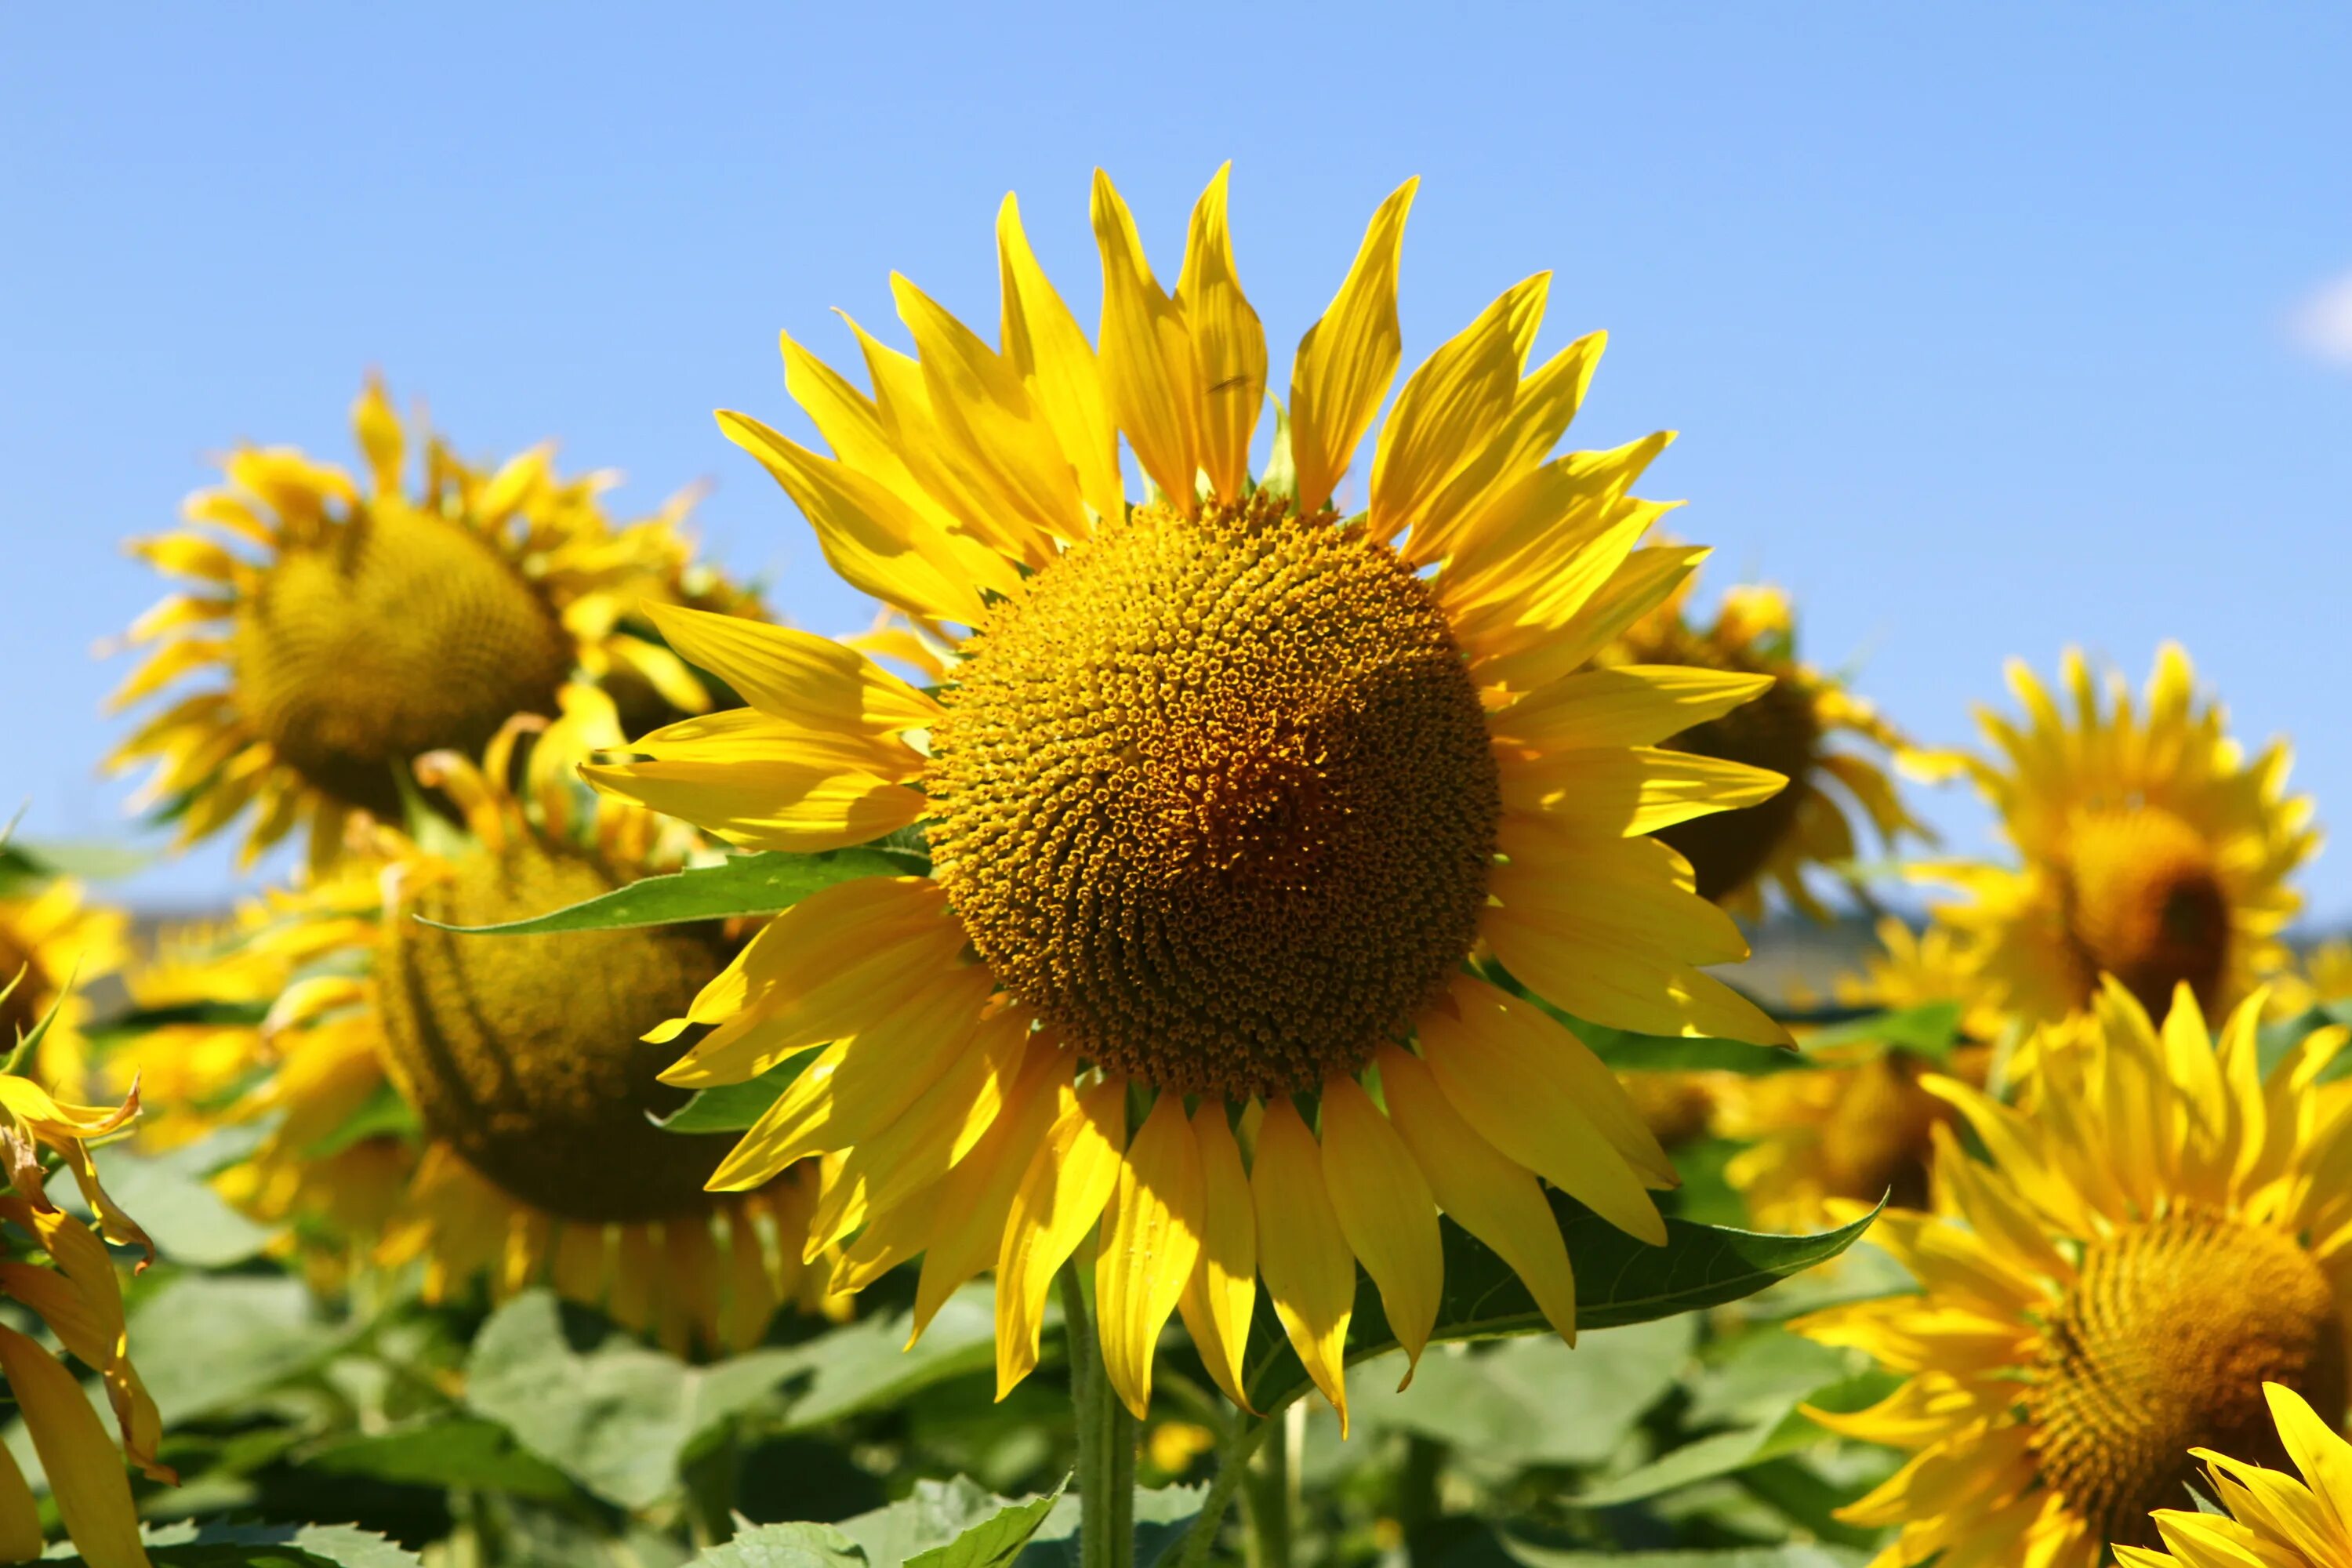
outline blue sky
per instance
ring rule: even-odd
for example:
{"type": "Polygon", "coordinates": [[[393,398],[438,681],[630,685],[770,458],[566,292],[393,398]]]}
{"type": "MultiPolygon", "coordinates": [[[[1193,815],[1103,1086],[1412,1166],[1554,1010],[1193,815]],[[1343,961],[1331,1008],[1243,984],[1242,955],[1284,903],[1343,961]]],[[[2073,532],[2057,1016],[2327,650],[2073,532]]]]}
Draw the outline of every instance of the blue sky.
{"type": "MultiPolygon", "coordinates": [[[[1169,276],[1192,198],[1230,157],[1238,262],[1281,360],[1334,289],[1372,206],[1407,174],[1424,177],[1407,240],[1402,312],[1410,362],[1530,270],[1556,269],[1545,348],[1606,326],[1612,346],[1575,436],[1601,447],[1665,426],[1684,432],[1643,490],[1688,498],[1676,527],[1718,547],[1712,580],[1760,574],[1800,595],[1806,642],[1926,741],[1959,741],[2011,654],[2045,667],[2076,640],[2143,674],[2159,639],[2183,638],[2250,738],[2289,733],[2323,816],[2352,815],[2344,604],[2352,565],[2352,12],[2340,7],[1874,6],[866,8],[833,20],[781,7],[250,6],[107,12],[16,5],[0,14],[0,804],[29,796],[33,835],[121,835],[123,787],[94,780],[94,761],[122,727],[97,710],[122,670],[87,653],[157,595],[119,541],[168,525],[212,454],[244,437],[352,460],[344,410],[370,365],[476,456],[558,437],[568,466],[625,469],[626,503],[709,479],[703,537],[795,622],[825,632],[862,626],[868,608],[827,577],[804,522],[709,416],[738,406],[793,428],[774,348],[777,329],[845,354],[833,306],[886,329],[894,267],[983,326],[995,318],[992,216],[1008,188],[1082,318],[1097,297],[1086,184],[1097,162],[1112,170],[1169,276]]],[[[127,889],[146,900],[203,900],[229,882],[225,852],[146,870],[127,889]]],[[[2307,879],[2319,917],[2352,919],[2352,852],[2338,850],[2307,879]]],[[[1959,849],[1985,842],[1981,813],[1952,794],[1927,802],[1959,849]]]]}

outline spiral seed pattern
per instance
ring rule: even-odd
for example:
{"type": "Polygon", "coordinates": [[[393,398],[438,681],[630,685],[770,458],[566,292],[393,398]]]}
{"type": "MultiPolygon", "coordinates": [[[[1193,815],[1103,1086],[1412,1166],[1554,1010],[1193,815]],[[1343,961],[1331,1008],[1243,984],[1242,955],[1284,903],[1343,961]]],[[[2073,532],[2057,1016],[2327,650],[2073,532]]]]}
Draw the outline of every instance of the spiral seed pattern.
{"type": "Polygon", "coordinates": [[[937,870],[978,950],[1007,987],[1108,1067],[1162,1089],[1234,1097],[1305,1086],[1361,1064],[1381,1039],[1400,1037],[1470,950],[1494,853],[1500,795],[1480,702],[1441,607],[1396,552],[1322,512],[1301,520],[1265,495],[1192,519],[1156,504],[1108,525],[1029,581],[976,637],[930,741],[937,870]]]}

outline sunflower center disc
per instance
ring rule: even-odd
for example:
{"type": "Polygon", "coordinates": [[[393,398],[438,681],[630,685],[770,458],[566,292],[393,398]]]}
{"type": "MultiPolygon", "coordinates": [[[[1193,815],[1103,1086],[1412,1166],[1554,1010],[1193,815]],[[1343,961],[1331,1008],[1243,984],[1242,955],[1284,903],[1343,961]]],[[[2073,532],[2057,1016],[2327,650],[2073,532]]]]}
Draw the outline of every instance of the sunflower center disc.
{"type": "Polygon", "coordinates": [[[485,540],[465,526],[395,503],[377,503],[315,546],[291,550],[276,563],[237,613],[232,652],[239,700],[279,756],[322,793],[386,816],[398,812],[394,770],[437,747],[476,752],[516,711],[554,712],[555,693],[573,663],[570,638],[542,596],[485,540]]]}
{"type": "Polygon", "coordinates": [[[2181,1488],[2199,1468],[2188,1450],[2202,1446],[2252,1462],[2283,1467],[2286,1461],[2263,1399],[2263,1383],[2276,1381],[2304,1394],[2330,1423],[2346,1406],[2345,1328],[2325,1274],[2293,1237],[2218,1215],[2186,1211],[2088,1245],[2077,1283],[2047,1324],[2034,1384],[2027,1395],[2043,1478],[2105,1541],[2156,1545],[2148,1511],[2184,1505],[2181,1488]]]}
{"type": "MultiPolygon", "coordinates": [[[[687,1094],[656,1080],[678,1048],[638,1039],[656,1022],[679,1014],[725,962],[718,943],[699,926],[514,937],[465,936],[420,924],[403,912],[386,922],[374,956],[388,1069],[431,1132],[514,1197],[563,1218],[593,1223],[633,1223],[692,1210],[730,1140],[665,1133],[646,1120],[681,1104],[687,1094]]],[[[611,890],[619,881],[585,858],[523,844],[469,857],[449,880],[421,890],[412,910],[436,921],[471,926],[537,915],[611,890]]]]}
{"type": "Polygon", "coordinates": [[[1111,1068],[1162,1089],[1237,1097],[1305,1086],[1360,1065],[1382,1037],[1400,1037],[1468,952],[1486,893],[1500,807],[1497,778],[1476,690],[1433,595],[1392,550],[1320,514],[1301,520],[1264,496],[1189,520],[1160,505],[1138,509],[1045,569],[982,629],[932,737],[933,846],[940,876],[977,948],[1006,986],[1111,1068]]]}
{"type": "Polygon", "coordinates": [[[0,989],[15,986],[0,1003],[0,1049],[12,1049],[17,1040],[37,1028],[49,1004],[50,981],[31,951],[5,923],[0,923],[0,989]]]}
{"type": "MultiPolygon", "coordinates": [[[[1691,861],[1697,894],[1713,901],[1747,887],[1763,870],[1780,844],[1794,830],[1822,736],[1811,699],[1785,679],[1725,715],[1676,734],[1664,743],[1676,750],[1772,770],[1787,775],[1791,784],[1758,805],[1701,816],[1664,829],[1655,834],[1691,861]]],[[[1633,647],[1640,662],[1700,667],[1746,674],[1769,673],[1759,661],[1676,626],[1633,647]]]]}
{"type": "Polygon", "coordinates": [[[2197,831],[2168,810],[2146,807],[2085,816],[2074,823],[2062,875],[2067,931],[2084,972],[2086,996],[2102,971],[2116,975],[2157,1017],[2164,1016],[2176,984],[2185,981],[2206,1005],[2214,1005],[2229,952],[2229,909],[2210,847],[2197,831]]]}

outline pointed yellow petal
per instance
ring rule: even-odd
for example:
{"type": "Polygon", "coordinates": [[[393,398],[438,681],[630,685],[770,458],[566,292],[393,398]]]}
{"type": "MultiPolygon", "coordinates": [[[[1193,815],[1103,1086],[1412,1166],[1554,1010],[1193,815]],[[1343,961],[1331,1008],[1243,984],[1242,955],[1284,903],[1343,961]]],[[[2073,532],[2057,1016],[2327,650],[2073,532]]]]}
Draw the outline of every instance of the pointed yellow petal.
{"type": "Polygon", "coordinates": [[[1177,1094],[1162,1092],[1119,1166],[1115,1195],[1105,1212],[1096,1270],[1096,1312],[1103,1368],[1114,1389],[1139,1421],[1148,1415],[1154,1350],[1162,1329],[1193,1272],[1202,1244],[1203,1177],[1198,1146],[1177,1094]]]}
{"type": "Polygon", "coordinates": [[[1307,513],[1326,504],[1376,414],[1401,362],[1401,342],[1396,298],[1404,224],[1419,181],[1409,179],[1387,198],[1372,218],[1350,270],[1327,312],[1303,337],[1294,360],[1289,412],[1298,510],[1307,513]]]}
{"type": "Polygon", "coordinates": [[[1569,834],[1523,829],[1505,835],[1507,863],[1494,868],[1488,892],[1520,924],[1557,942],[1643,943],[1687,963],[1735,963],[1749,957],[1749,944],[1728,913],[1696,894],[1688,860],[1656,838],[1577,837],[1569,834]]]}
{"type": "Polygon", "coordinates": [[[1558,921],[1495,907],[1482,920],[1481,932],[1513,975],[1560,1008],[1588,1022],[1643,1034],[1726,1038],[1760,1045],[1789,1045],[1788,1031],[1729,986],[1637,936],[1568,927],[1558,921]]]}
{"type": "Polygon", "coordinates": [[[997,1260],[1013,1196],[1034,1153],[1066,1102],[1072,1061],[1066,1051],[1046,1047],[1042,1037],[1025,1053],[1022,1071],[996,1121],[952,1173],[958,1189],[958,1204],[942,1211],[929,1238],[919,1276],[912,1324],[919,1336],[947,1300],[966,1282],[997,1260]]]}
{"type": "Polygon", "coordinates": [[[1310,1378],[1333,1404],[1345,1436],[1348,1426],[1343,1355],[1355,1290],[1354,1258],[1332,1205],[1316,1141],[1286,1095],[1268,1103],[1258,1134],[1251,1182],[1262,1270],[1276,1312],[1310,1378]]]}
{"type": "Polygon", "coordinates": [[[1323,1172],[1332,1205],[1348,1245],[1378,1286],[1389,1323],[1409,1357],[1402,1387],[1409,1384],[1435,1321],[1443,1282],[1443,1258],[1434,1197],[1402,1138],[1353,1078],[1334,1077],[1325,1082],[1321,1100],[1323,1172]]]}
{"type": "Polygon", "coordinates": [[[1484,659],[1476,675],[1481,682],[1520,692],[1539,689],[1586,663],[1630,626],[1672,596],[1710,553],[1706,548],[1675,545],[1633,549],[1603,584],[1567,621],[1545,626],[1541,637],[1517,651],[1484,659]]]}
{"type": "Polygon", "coordinates": [[[1550,830],[1581,838],[1642,836],[1696,817],[1750,805],[1772,797],[1788,785],[1784,775],[1765,769],[1689,752],[1649,747],[1607,747],[1533,756],[1507,754],[1501,775],[1506,814],[1519,814],[1550,830]]]}
{"type": "Polygon", "coordinates": [[[69,1536],[89,1568],[150,1568],[138,1535],[137,1517],[121,1458],[73,1376],[35,1341],[11,1329],[0,1326],[0,1368],[22,1413],[69,1536]]]}
{"type": "Polygon", "coordinates": [[[1099,337],[1101,371],[1109,403],[1140,464],[1172,506],[1189,513],[1195,506],[1195,476],[1202,454],[1197,422],[1202,403],[1192,342],[1181,312],[1154,280],[1133,220],[1105,172],[1096,170],[1091,216],[1105,273],[1103,308],[1099,337]]]}
{"type": "Polygon", "coordinates": [[[1489,717],[1489,731],[1496,738],[1538,752],[1604,747],[1654,745],[1697,724],[1718,718],[1770,689],[1773,676],[1692,667],[1626,665],[1572,674],[1531,692],[1489,717]]]}
{"type": "Polygon", "coordinates": [[[864,844],[920,819],[926,809],[925,797],[901,784],[825,759],[789,757],[724,762],[675,759],[582,766],[582,778],[601,792],[633,800],[666,816],[680,817],[743,847],[809,853],[864,844]]]}
{"type": "Polygon", "coordinates": [[[1543,312],[1551,275],[1542,272],[1507,290],[1463,331],[1443,345],[1412,374],[1398,395],[1379,439],[1371,479],[1369,526],[1374,537],[1389,541],[1422,521],[1431,502],[1493,439],[1514,406],[1525,342],[1531,342],[1543,312]]]}
{"type": "Polygon", "coordinates": [[[1222,1102],[1205,1100],[1191,1119],[1203,1172],[1202,1247],[1180,1304],[1187,1329],[1213,1379],[1234,1405],[1251,1410],[1244,1385],[1244,1359],[1255,1302],[1257,1269],[1255,1220],[1248,1177],[1222,1102]]]}
{"type": "Polygon", "coordinates": [[[26,1563],[40,1558],[46,1546],[37,1503],[12,1454],[0,1445],[0,1561],[26,1563]]]}
{"type": "Polygon", "coordinates": [[[1247,485],[1251,440],[1265,398],[1267,353],[1262,324],[1244,295],[1236,274],[1226,217],[1230,163],[1222,166],[1193,208],[1185,262],[1174,296],[1191,338],[1202,405],[1197,419],[1201,464],[1219,499],[1237,501],[1247,485]]]}
{"type": "Polygon", "coordinates": [[[1099,1218],[1116,1186],[1122,1163],[1126,1120],[1126,1083],[1106,1080],[1066,1097],[1065,1108],[1032,1156],[1008,1213],[996,1269],[998,1399],[1002,1399],[1033,1370],[1038,1358],[1045,1307],[1053,1277],[1099,1218]]]}
{"type": "Polygon", "coordinates": [[[711,614],[688,608],[648,604],[645,610],[683,657],[723,679],[752,706],[772,717],[808,727],[888,733],[934,723],[941,713],[937,702],[842,644],[807,633],[736,616],[711,614]]]}
{"type": "Polygon", "coordinates": [[[1005,359],[1025,383],[1076,470],[1084,500],[1102,519],[1120,516],[1125,502],[1117,451],[1117,426],[1105,395],[1095,350],[1038,263],[1024,233],[1014,196],[1006,195],[997,222],[1002,299],[1001,348],[1005,359]]]}
{"type": "Polygon", "coordinates": [[[1577,412],[1607,341],[1605,332],[1591,332],[1570,345],[1517,386],[1510,413],[1495,437],[1464,467],[1424,510],[1403,550],[1415,566],[1426,566],[1444,559],[1454,547],[1464,525],[1479,515],[1493,496],[1512,486],[1549,458],[1577,412]]]}

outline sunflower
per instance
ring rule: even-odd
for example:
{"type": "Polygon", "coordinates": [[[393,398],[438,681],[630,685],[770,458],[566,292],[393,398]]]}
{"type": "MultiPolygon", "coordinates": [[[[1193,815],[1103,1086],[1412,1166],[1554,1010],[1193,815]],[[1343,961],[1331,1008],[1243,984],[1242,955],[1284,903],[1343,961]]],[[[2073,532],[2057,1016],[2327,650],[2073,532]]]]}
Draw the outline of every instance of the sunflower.
{"type": "Polygon", "coordinates": [[[2273,990],[2273,1016],[2292,1017],[2316,1007],[2352,1000],[2352,941],[2337,938],[2318,942],[2302,955],[2294,969],[2276,978],[2273,990]]]}
{"type": "Polygon", "coordinates": [[[1925,1087],[1957,1108],[1990,1158],[1968,1157],[1949,1127],[1937,1131],[1933,1212],[1883,1215],[1872,1236],[1918,1279],[1919,1294],[1834,1308],[1792,1325],[1820,1342],[1862,1348],[1907,1380],[1883,1404],[1854,1415],[1813,1414],[1830,1430],[1914,1451],[1895,1477],[1841,1513],[1850,1523],[1900,1526],[1881,1563],[1915,1563],[1940,1552],[1947,1568],[2019,1561],[2058,1568],[2095,1563],[2110,1542],[2155,1545],[2149,1511],[2180,1497],[2198,1444],[2261,1460],[2279,1452],[2259,1391],[2266,1380],[2295,1389],[2333,1418],[2345,1412],[2348,1289],[2352,1286],[2352,1116],[2340,1094],[2314,1092],[2314,1082],[2347,1037],[2342,1027],[2308,1035],[2263,1077],[2258,1065],[2261,995],[2247,999],[2212,1040],[2193,994],[2183,984],[2160,1031],[2129,990],[2111,978],[2095,1001],[2084,1048],[2045,1053],[2031,1110],[2011,1109],[1952,1079],[1928,1078],[1925,1087]]]}
{"type": "Polygon", "coordinates": [[[90,1049],[86,1031],[91,1016],[84,987],[121,969],[126,956],[127,919],[120,910],[89,903],[80,884],[68,877],[51,877],[34,885],[12,885],[0,895],[0,1049],[11,1049],[46,1019],[31,1066],[34,1077],[76,1098],[89,1091],[90,1049]]]}
{"type": "MultiPolygon", "coordinates": [[[[728,963],[731,947],[717,926],[487,939],[434,928],[501,923],[572,903],[680,864],[691,837],[618,801],[586,809],[573,770],[589,749],[622,739],[613,703],[594,689],[574,685],[521,763],[527,720],[501,730],[478,764],[453,752],[427,753],[418,772],[462,807],[468,831],[429,847],[383,827],[330,879],[276,901],[215,971],[236,989],[276,986],[261,1022],[194,1023],[145,1045],[146,1057],[187,1058],[199,1045],[209,1065],[188,1086],[211,1118],[266,1125],[261,1144],[217,1178],[224,1194],[262,1219],[310,1226],[341,1246],[358,1239],[380,1265],[423,1264],[425,1298],[437,1301],[483,1278],[499,1298],[540,1280],[678,1349],[755,1344],[779,1304],[823,1305],[822,1280],[800,1258],[814,1185],[799,1171],[734,1195],[703,1191],[730,1140],[665,1132],[649,1121],[688,1099],[654,1079],[668,1051],[637,1039],[648,1024],[686,1005],[728,963]]],[[[181,983],[200,994],[207,984],[198,963],[181,983]]]]}
{"type": "Polygon", "coordinates": [[[2222,1507],[2219,1512],[2163,1510],[2152,1516],[2165,1550],[2126,1545],[2116,1548],[2122,1568],[2219,1568],[2226,1563],[2264,1568],[2340,1568],[2352,1562],[2352,1446],[2292,1388],[2266,1383],[2262,1389],[2276,1428],[2276,1445],[2300,1471],[2301,1481],[2277,1469],[2209,1450],[2197,1451],[2208,1467],[2207,1484],[2222,1507]]]}
{"type": "Polygon", "coordinates": [[[2276,742],[2250,762],[2227,732],[2222,709],[2195,696],[2190,661],[2177,645],[2160,649],[2140,714],[2120,673],[2110,672],[2104,693],[2080,650],[2067,651],[2061,670],[2073,714],[2021,663],[2010,666],[2009,679],[2028,717],[2022,726],[1985,710],[1979,721],[2000,755],[1958,758],[2000,817],[2002,831],[2022,861],[2016,868],[1962,863],[1926,868],[1927,877],[1959,887],[1968,900],[1933,911],[1956,931],[1992,1003],[2034,1022],[2056,1020],[2090,1004],[2103,974],[2113,974],[2151,1010],[2162,1008],[2177,984],[2187,983],[2208,1010],[2228,1009],[2290,956],[2277,936],[2302,904],[2286,879],[2318,847],[2307,798],[2285,795],[2289,752],[2276,742]]]}
{"type": "Polygon", "coordinates": [[[596,500],[611,476],[559,479],[542,447],[488,471],[460,462],[437,437],[426,437],[418,490],[402,489],[410,436],[373,379],[352,411],[368,481],[288,448],[240,449],[223,462],[228,484],[189,498],[186,529],[133,543],[132,552],[194,587],[163,600],[133,625],[125,640],[154,650],[111,699],[117,709],[136,703],[201,670],[218,669],[227,680],[182,694],[144,722],[110,758],[110,768],[155,764],[142,798],[178,818],[181,843],[201,840],[252,809],[243,850],[247,861],[306,823],[314,864],[340,854],[352,813],[397,821],[409,761],[438,748],[476,756],[511,713],[554,714],[560,688],[577,677],[605,684],[644,727],[708,707],[709,694],[690,671],[631,618],[639,601],[686,603],[747,614],[756,604],[691,560],[680,526],[693,498],[682,495],[651,519],[617,527],[596,500]]]}
{"type": "Polygon", "coordinates": [[[1809,867],[1845,868],[1857,857],[1852,810],[1858,807],[1884,845],[1891,847],[1905,834],[1931,839],[1931,832],[1906,810],[1882,757],[1908,749],[1899,734],[1841,679],[1798,658],[1793,610],[1786,593],[1767,585],[1739,585],[1726,592],[1711,623],[1701,625],[1687,614],[1688,584],[1635,622],[1598,657],[1601,665],[1677,665],[1769,677],[1773,684],[1756,700],[1666,739],[1666,746],[1765,768],[1788,776],[1790,787],[1752,806],[1674,825],[1657,836],[1690,859],[1700,894],[1751,917],[1761,913],[1763,889],[1774,884],[1795,906],[1819,920],[1829,916],[1804,880],[1809,867]]]}
{"type": "MultiPolygon", "coordinates": [[[[0,1376],[23,1417],[69,1539],[91,1568],[147,1568],[135,1508],[123,1468],[124,1454],[152,1479],[173,1484],[178,1478],[155,1457],[161,1432],[159,1414],[129,1356],[122,1296],[106,1241],[141,1247],[152,1258],[146,1236],[113,1203],[100,1184],[88,1142],[118,1131],[138,1112],[135,1095],[113,1108],[65,1103],[26,1078],[0,1073],[0,1155],[7,1190],[0,1193],[0,1214],[23,1237],[0,1247],[0,1295],[46,1325],[67,1354],[98,1374],[121,1434],[120,1454],[78,1379],[57,1353],[16,1326],[0,1323],[0,1376]],[[97,1228],[58,1208],[47,1194],[43,1150],[59,1154],[98,1221],[97,1228]]],[[[44,1557],[43,1531],[36,1499],[14,1458],[0,1446],[0,1561],[28,1562],[44,1557]]]]}
{"type": "Polygon", "coordinates": [[[809,1245],[847,1240],[843,1286],[920,1254],[918,1323],[959,1283],[995,1268],[999,1389],[1033,1369],[1052,1278],[1090,1236],[1103,1364],[1128,1407],[1147,1407],[1153,1342],[1176,1310],[1234,1398],[1258,1277],[1303,1363],[1345,1417],[1341,1362],[1360,1260],[1416,1357],[1439,1300],[1441,1206],[1513,1264],[1563,1334],[1575,1321],[1570,1267],[1540,1179],[1653,1243],[1665,1235],[1648,1191],[1675,1174],[1605,1067],[1539,1008],[1466,966],[1477,952],[1576,1015],[1639,1031],[1782,1041],[1778,1025],[1698,966],[1744,957],[1745,941],[1650,830],[1772,795],[1778,774],[1654,745],[1766,687],[1749,672],[1579,666],[1682,581],[1703,552],[1634,547],[1661,507],[1627,492],[1666,437],[1549,460],[1594,368],[1598,333],[1523,374],[1549,279],[1517,285],[1408,378],[1380,435],[1365,513],[1343,519],[1330,501],[1398,367],[1395,283],[1411,183],[1382,205],[1331,308],[1302,341],[1265,482],[1248,473],[1267,365],[1264,333],[1235,278],[1222,171],[1197,205],[1174,293],[1156,283],[1126,207],[1100,173],[1092,195],[1106,299],[1097,350],[1034,260],[1011,197],[1000,211],[1003,335],[994,349],[902,278],[893,287],[919,354],[908,358],[857,330],[872,396],[785,339],[786,383],[836,455],[822,457],[743,415],[719,416],[810,518],[830,563],[953,653],[935,695],[821,637],[686,610],[654,611],[676,647],[751,704],[647,736],[591,781],[751,848],[815,852],[923,824],[930,874],[840,883],[777,917],[668,1029],[718,1025],[663,1076],[676,1085],[730,1083],[818,1052],[711,1178],[721,1190],[758,1184],[794,1159],[835,1154],[809,1245]],[[1121,490],[1120,435],[1152,483],[1138,502],[1121,490]]]}

